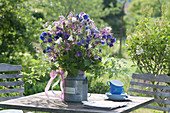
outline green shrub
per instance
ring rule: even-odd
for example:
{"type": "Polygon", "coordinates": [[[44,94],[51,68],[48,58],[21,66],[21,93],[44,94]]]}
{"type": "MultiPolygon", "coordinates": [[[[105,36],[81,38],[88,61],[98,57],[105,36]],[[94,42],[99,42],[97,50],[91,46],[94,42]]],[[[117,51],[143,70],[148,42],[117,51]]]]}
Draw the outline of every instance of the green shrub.
{"type": "Polygon", "coordinates": [[[145,18],[140,20],[138,26],[136,26],[135,30],[133,33],[129,32],[127,34],[128,36],[127,40],[128,54],[131,58],[133,62],[134,61],[142,72],[147,72],[151,73],[155,75],[162,74],[169,74],[169,64],[170,56],[169,58],[170,46],[169,40],[170,38],[170,23],[167,19],[162,17],[163,18],[145,18]]]}
{"type": "Polygon", "coordinates": [[[109,92],[109,86],[107,85],[107,81],[98,80],[96,81],[89,86],[88,89],[89,94],[90,93],[94,93],[105,94],[107,92],[109,92]]]}

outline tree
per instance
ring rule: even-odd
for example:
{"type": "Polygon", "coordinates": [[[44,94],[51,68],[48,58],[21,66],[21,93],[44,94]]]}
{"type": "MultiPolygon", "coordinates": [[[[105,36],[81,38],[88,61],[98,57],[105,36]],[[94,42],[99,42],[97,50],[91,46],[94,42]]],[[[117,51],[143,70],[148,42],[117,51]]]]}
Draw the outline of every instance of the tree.
{"type": "Polygon", "coordinates": [[[75,13],[80,14],[78,13],[84,12],[86,13],[94,20],[98,27],[100,27],[104,25],[106,25],[106,21],[105,23],[102,19],[103,18],[109,13],[109,9],[107,8],[104,9],[103,0],[96,0],[98,1],[94,0],[64,0],[60,1],[62,6],[64,7],[64,11],[63,9],[61,13],[65,16],[68,15],[69,12],[71,11],[75,11],[75,13]]]}
{"type": "Polygon", "coordinates": [[[35,19],[35,18],[32,17],[30,12],[28,9],[28,5],[27,7],[24,3],[24,1],[16,0],[2,0],[1,2],[1,6],[0,6],[2,10],[0,10],[1,15],[0,22],[0,49],[0,61],[14,64],[20,64],[22,61],[21,56],[22,58],[23,54],[28,52],[32,54],[36,52],[35,51],[32,41],[36,41],[37,38],[39,38],[35,35],[38,33],[39,25],[35,19]]]}
{"type": "Polygon", "coordinates": [[[161,14],[164,13],[165,13],[166,17],[168,17],[168,12],[170,9],[168,8],[168,4],[170,4],[170,1],[168,0],[133,0],[130,5],[128,9],[127,8],[128,14],[125,19],[127,24],[126,28],[134,30],[134,26],[136,26],[138,21],[139,20],[148,15],[150,15],[150,17],[155,17],[153,18],[160,17],[165,14],[161,14]],[[165,6],[163,10],[162,7],[164,6],[165,6]]]}
{"type": "Polygon", "coordinates": [[[115,31],[116,37],[119,37],[120,39],[120,45],[119,52],[119,56],[121,56],[122,44],[122,39],[125,34],[125,30],[126,28],[124,27],[125,21],[124,23],[125,9],[125,5],[127,2],[127,0],[118,1],[117,3],[117,0],[104,0],[104,3],[102,3],[106,6],[104,7],[107,8],[105,7],[110,8],[110,12],[107,16],[103,18],[105,22],[106,22],[110,25],[112,26],[113,30],[114,33],[115,31]]]}
{"type": "MultiPolygon", "coordinates": [[[[32,15],[31,11],[31,7],[28,1],[24,0],[1,0],[0,5],[0,31],[0,62],[13,64],[22,65],[23,67],[22,71],[26,73],[31,73],[31,68],[30,68],[33,63],[31,61],[27,56],[30,54],[32,55],[32,58],[37,58],[35,46],[34,48],[34,42],[36,42],[39,37],[39,30],[41,26],[40,24],[41,22],[35,19],[32,15]],[[31,62],[27,63],[24,61],[28,60],[31,62]]],[[[36,76],[32,77],[28,75],[24,75],[24,81],[30,80],[36,78],[36,76]]]]}

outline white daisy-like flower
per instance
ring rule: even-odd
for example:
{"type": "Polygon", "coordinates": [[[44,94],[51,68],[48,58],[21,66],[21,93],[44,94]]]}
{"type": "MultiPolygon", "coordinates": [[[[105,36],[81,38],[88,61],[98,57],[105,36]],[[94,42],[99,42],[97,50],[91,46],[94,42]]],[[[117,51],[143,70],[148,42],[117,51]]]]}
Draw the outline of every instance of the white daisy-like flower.
{"type": "Polygon", "coordinates": [[[76,22],[77,21],[76,17],[72,17],[72,22],[76,22]]]}
{"type": "Polygon", "coordinates": [[[67,39],[70,41],[74,41],[73,36],[71,34],[70,37],[67,39]]]}
{"type": "Polygon", "coordinates": [[[47,29],[48,30],[52,31],[51,30],[53,29],[51,27],[53,26],[49,25],[47,29]]]}
{"type": "Polygon", "coordinates": [[[62,38],[61,37],[56,41],[55,42],[56,44],[60,44],[62,42],[62,38]]]}

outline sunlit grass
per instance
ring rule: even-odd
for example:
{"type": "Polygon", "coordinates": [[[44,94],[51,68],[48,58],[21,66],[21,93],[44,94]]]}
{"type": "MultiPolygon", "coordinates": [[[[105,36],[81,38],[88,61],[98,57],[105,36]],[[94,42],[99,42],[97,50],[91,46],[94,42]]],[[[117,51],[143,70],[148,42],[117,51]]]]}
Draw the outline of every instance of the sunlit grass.
{"type": "Polygon", "coordinates": [[[131,112],[129,113],[162,113],[162,111],[155,110],[144,108],[140,108],[131,112]]]}

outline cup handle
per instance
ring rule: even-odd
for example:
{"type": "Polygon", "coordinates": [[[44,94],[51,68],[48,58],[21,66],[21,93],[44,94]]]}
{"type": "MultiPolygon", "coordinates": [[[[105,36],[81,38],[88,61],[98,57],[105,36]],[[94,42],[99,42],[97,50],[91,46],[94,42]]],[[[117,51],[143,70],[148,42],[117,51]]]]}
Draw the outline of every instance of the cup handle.
{"type": "Polygon", "coordinates": [[[122,88],[122,93],[124,90],[124,88],[122,88]]]}
{"type": "Polygon", "coordinates": [[[107,81],[107,85],[110,86],[110,83],[109,85],[110,81],[107,81]]]}

